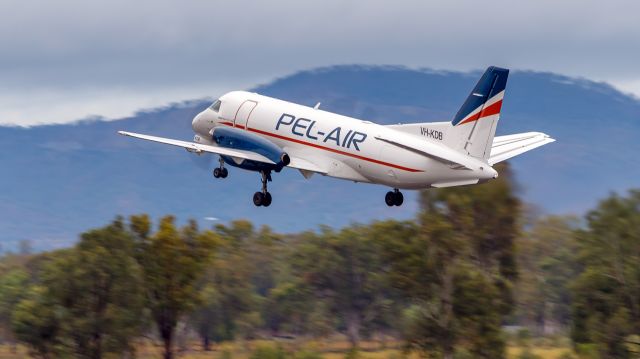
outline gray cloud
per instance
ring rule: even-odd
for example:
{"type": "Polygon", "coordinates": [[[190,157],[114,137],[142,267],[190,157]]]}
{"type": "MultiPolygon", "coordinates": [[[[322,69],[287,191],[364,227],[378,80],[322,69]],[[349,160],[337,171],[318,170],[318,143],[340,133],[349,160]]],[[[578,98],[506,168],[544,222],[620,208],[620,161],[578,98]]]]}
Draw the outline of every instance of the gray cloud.
{"type": "Polygon", "coordinates": [[[345,63],[388,64],[458,70],[479,69],[489,64],[554,72],[611,82],[624,90],[640,92],[640,47],[639,2],[633,1],[486,1],[387,1],[375,0],[339,1],[182,1],[20,1],[8,0],[0,4],[0,123],[64,122],[92,114],[114,117],[125,115],[137,109],[190,98],[210,96],[233,89],[247,87],[300,69],[345,63]]]}

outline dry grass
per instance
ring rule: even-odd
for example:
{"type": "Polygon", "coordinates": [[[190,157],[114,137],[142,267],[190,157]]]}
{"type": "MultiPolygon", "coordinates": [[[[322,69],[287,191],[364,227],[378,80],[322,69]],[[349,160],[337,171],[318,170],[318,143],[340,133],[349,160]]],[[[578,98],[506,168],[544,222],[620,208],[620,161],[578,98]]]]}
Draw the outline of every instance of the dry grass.
{"type": "MultiPolygon", "coordinates": [[[[213,351],[207,352],[202,351],[196,342],[189,346],[194,349],[180,353],[177,357],[181,359],[219,359],[223,357],[223,352],[228,351],[232,359],[248,359],[253,349],[259,344],[270,344],[274,342],[260,341],[255,341],[248,343],[226,343],[215,346],[213,351]]],[[[344,359],[349,344],[343,341],[321,342],[303,342],[288,341],[279,343],[287,350],[310,350],[322,353],[323,359],[344,359]]],[[[359,352],[359,359],[399,359],[404,357],[399,349],[381,349],[380,344],[376,342],[366,342],[362,344],[363,350],[359,352]]],[[[545,347],[543,348],[532,348],[531,352],[545,359],[558,359],[571,348],[566,347],[545,347]]],[[[137,357],[141,359],[161,358],[161,347],[148,342],[141,343],[138,349],[137,357]]],[[[0,359],[20,359],[29,357],[24,347],[18,347],[17,352],[13,353],[9,345],[0,345],[0,359]]],[[[507,358],[514,359],[523,351],[523,347],[509,346],[507,350],[507,358]]],[[[408,359],[420,359],[419,355],[411,354],[408,359]]],[[[393,343],[387,346],[392,347],[393,343]]]]}

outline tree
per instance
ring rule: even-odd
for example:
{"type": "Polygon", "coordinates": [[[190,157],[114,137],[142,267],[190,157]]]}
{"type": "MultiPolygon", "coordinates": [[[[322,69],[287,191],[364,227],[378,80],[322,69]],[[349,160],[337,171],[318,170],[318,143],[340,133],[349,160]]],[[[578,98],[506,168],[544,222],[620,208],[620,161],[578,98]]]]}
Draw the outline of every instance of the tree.
{"type": "Polygon", "coordinates": [[[578,274],[579,267],[576,261],[578,246],[574,233],[579,223],[576,217],[549,216],[538,219],[526,233],[518,238],[518,264],[523,269],[515,290],[517,298],[517,316],[519,320],[529,326],[537,334],[552,334],[558,330],[570,328],[571,320],[571,297],[570,284],[578,274]]]}
{"type": "Polygon", "coordinates": [[[517,276],[514,242],[520,230],[520,203],[515,194],[515,189],[508,166],[503,165],[498,169],[501,178],[480,186],[426,190],[421,193],[420,229],[415,237],[398,237],[395,242],[389,242],[384,252],[391,267],[389,274],[395,287],[403,291],[414,303],[408,312],[405,333],[409,347],[417,349],[435,357],[452,358],[456,347],[465,348],[477,358],[495,358],[504,356],[504,344],[500,334],[501,321],[513,308],[512,285],[517,276]]]}
{"type": "Polygon", "coordinates": [[[29,284],[29,276],[27,272],[20,268],[16,268],[4,273],[0,276],[0,325],[3,333],[3,337],[7,338],[12,342],[14,342],[13,333],[11,329],[13,318],[17,304],[24,298],[27,292],[29,284]]]}
{"type": "Polygon", "coordinates": [[[133,242],[121,219],[117,219],[106,227],[89,231],[81,235],[80,241],[74,248],[36,256],[32,262],[36,269],[32,281],[36,282],[15,308],[12,319],[14,331],[19,339],[30,347],[35,355],[45,358],[58,356],[65,352],[81,358],[101,358],[109,354],[119,354],[133,351],[132,341],[139,333],[142,314],[142,299],[140,270],[133,257],[133,242]]]}
{"type": "Polygon", "coordinates": [[[196,286],[205,268],[209,264],[216,241],[216,235],[210,231],[199,232],[195,221],[191,221],[181,230],[176,229],[173,216],[166,216],[160,220],[159,229],[155,234],[151,234],[151,221],[147,215],[132,216],[130,228],[137,242],[136,257],[142,269],[143,285],[147,300],[147,305],[152,319],[156,325],[164,346],[163,355],[164,359],[172,359],[175,330],[179,320],[193,310],[199,299],[199,294],[196,286]]]}
{"type": "Polygon", "coordinates": [[[578,261],[582,268],[581,273],[572,285],[573,303],[573,318],[572,339],[576,344],[595,343],[603,357],[627,358],[631,356],[627,343],[629,337],[640,332],[640,255],[640,190],[632,190],[626,198],[614,194],[600,203],[597,208],[586,214],[587,228],[576,233],[579,246],[578,261]]]}
{"type": "Polygon", "coordinates": [[[296,249],[290,258],[292,270],[294,277],[302,278],[317,299],[325,302],[333,313],[339,316],[343,323],[347,337],[354,348],[358,346],[363,325],[367,321],[373,318],[375,305],[379,300],[380,288],[382,284],[377,246],[366,233],[366,228],[355,225],[343,229],[339,232],[335,232],[327,227],[323,227],[319,235],[311,232],[304,234],[296,245],[296,249]]]}
{"type": "Polygon", "coordinates": [[[56,303],[51,300],[51,296],[47,294],[47,289],[40,286],[33,286],[28,288],[26,296],[17,304],[12,317],[12,325],[16,338],[27,346],[32,356],[44,359],[52,359],[57,358],[62,351],[62,345],[60,335],[62,322],[57,307],[56,303]]]}
{"type": "MultiPolygon", "coordinates": [[[[211,341],[231,340],[235,337],[238,327],[238,322],[244,314],[251,313],[254,308],[253,297],[255,295],[252,286],[252,268],[247,247],[253,242],[254,233],[252,225],[246,221],[233,221],[230,227],[220,225],[215,229],[218,236],[216,250],[211,263],[206,267],[204,275],[197,285],[201,294],[201,300],[191,316],[191,322],[201,339],[204,350],[211,351],[211,341]]],[[[262,263],[267,259],[261,259],[262,263]]]]}
{"type": "Polygon", "coordinates": [[[74,249],[56,257],[43,274],[43,284],[47,289],[46,293],[59,309],[62,323],[61,335],[69,341],[76,357],[98,359],[110,353],[117,354],[134,351],[132,340],[139,334],[142,322],[142,298],[140,269],[133,256],[133,242],[121,219],[117,219],[108,226],[83,233],[79,242],[74,249]]]}

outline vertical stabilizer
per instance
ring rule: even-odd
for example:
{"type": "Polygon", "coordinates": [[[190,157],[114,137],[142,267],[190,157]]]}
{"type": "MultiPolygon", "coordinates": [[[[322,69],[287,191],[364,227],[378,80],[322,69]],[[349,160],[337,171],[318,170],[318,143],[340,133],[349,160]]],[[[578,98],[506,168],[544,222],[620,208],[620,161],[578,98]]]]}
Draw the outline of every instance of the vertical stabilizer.
{"type": "Polygon", "coordinates": [[[508,76],[509,70],[492,66],[487,69],[451,122],[452,126],[448,131],[451,136],[449,144],[456,149],[469,155],[487,161],[491,151],[491,146],[499,118],[508,76]]]}

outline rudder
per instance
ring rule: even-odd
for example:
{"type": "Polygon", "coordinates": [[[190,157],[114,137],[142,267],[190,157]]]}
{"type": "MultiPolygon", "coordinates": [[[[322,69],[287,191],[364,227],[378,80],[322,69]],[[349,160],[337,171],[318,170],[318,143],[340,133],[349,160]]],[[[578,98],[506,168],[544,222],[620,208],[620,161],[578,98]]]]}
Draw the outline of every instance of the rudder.
{"type": "Polygon", "coordinates": [[[469,155],[486,161],[489,157],[491,150],[491,146],[499,118],[508,76],[510,70],[491,66],[484,73],[456,115],[451,123],[450,133],[455,139],[453,144],[456,149],[469,155]]]}

